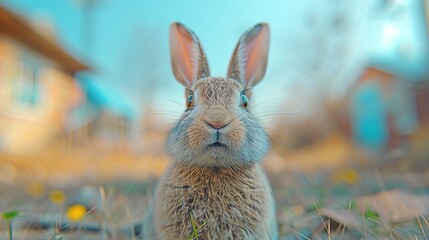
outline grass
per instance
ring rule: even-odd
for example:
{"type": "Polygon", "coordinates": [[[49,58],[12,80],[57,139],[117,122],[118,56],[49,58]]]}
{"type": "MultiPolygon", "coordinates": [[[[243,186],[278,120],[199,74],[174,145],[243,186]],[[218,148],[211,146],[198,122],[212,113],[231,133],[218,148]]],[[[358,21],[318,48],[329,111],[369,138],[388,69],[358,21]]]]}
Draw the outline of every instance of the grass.
{"type": "MultiPolygon", "coordinates": [[[[51,218],[53,223],[50,227],[42,229],[34,229],[13,220],[17,211],[11,211],[12,215],[6,217],[7,228],[0,224],[0,239],[9,229],[10,237],[26,239],[32,234],[46,236],[44,239],[58,239],[88,235],[103,235],[102,240],[112,236],[120,237],[119,229],[130,229],[145,214],[146,198],[150,198],[151,191],[156,183],[155,178],[145,180],[140,176],[149,176],[149,172],[162,172],[165,164],[154,161],[152,156],[145,156],[141,160],[130,157],[124,158],[117,156],[108,159],[98,158],[94,162],[87,156],[67,155],[65,159],[56,151],[52,154],[29,158],[3,158],[14,168],[20,183],[11,182],[8,188],[0,187],[0,207],[4,209],[22,209],[33,219],[51,218]],[[76,215],[77,222],[68,222],[67,209],[74,204],[84,204],[88,210],[83,219],[76,215]],[[36,181],[50,183],[35,188],[29,193],[24,192],[27,184],[36,181]],[[94,188],[95,194],[88,199],[80,194],[88,185],[94,188]],[[94,223],[99,224],[99,232],[87,231],[94,223]],[[91,173],[91,180],[85,179],[84,173],[91,173]],[[71,226],[66,229],[56,228],[57,223],[60,226],[71,226]],[[64,196],[57,193],[49,194],[56,190],[63,192],[64,196]],[[81,180],[76,182],[70,185],[70,179],[81,180]],[[95,206],[90,204],[96,198],[95,206]],[[63,187],[66,181],[68,187],[63,187]],[[27,233],[26,237],[19,237],[27,233]]],[[[399,187],[421,193],[429,193],[429,180],[423,184],[419,179],[413,187],[408,178],[398,184],[396,171],[377,173],[382,176],[374,177],[374,172],[368,169],[360,169],[355,172],[345,171],[333,174],[320,171],[299,175],[294,172],[280,172],[270,175],[270,180],[276,196],[279,223],[283,230],[280,235],[286,238],[292,236],[298,239],[366,239],[381,238],[410,239],[427,239],[429,228],[427,216],[420,214],[414,221],[396,224],[386,223],[381,220],[377,211],[369,207],[360,210],[355,200],[359,196],[378,192],[387,188],[399,187]],[[360,223],[364,226],[359,230],[351,229],[345,224],[337,228],[332,219],[321,218],[319,210],[325,206],[340,206],[344,209],[358,214],[360,223]],[[396,177],[389,180],[389,174],[396,177]]],[[[206,220],[200,226],[192,214],[189,219],[193,230],[186,240],[200,240],[204,228],[211,220],[206,220]]],[[[18,219],[24,221],[31,218],[24,217],[18,219]]],[[[422,173],[426,180],[429,173],[422,173]]],[[[318,158],[314,154],[309,159],[318,158]]]]}
{"type": "Polygon", "coordinates": [[[23,214],[19,211],[15,211],[17,210],[13,211],[10,211],[1,213],[1,217],[7,221],[8,227],[9,240],[13,240],[13,229],[12,222],[13,224],[13,219],[23,214]]]}
{"type": "Polygon", "coordinates": [[[197,228],[196,223],[194,219],[192,214],[190,215],[191,217],[191,222],[193,229],[193,233],[186,239],[189,240],[199,240],[198,236],[198,232],[210,221],[208,220],[207,220],[202,224],[198,227],[197,228]]]}
{"type": "MultiPolygon", "coordinates": [[[[296,186],[288,188],[291,194],[289,201],[277,196],[280,225],[287,227],[287,231],[280,232],[282,237],[294,235],[300,239],[356,239],[352,236],[364,239],[385,238],[404,239],[415,238],[427,240],[427,234],[429,227],[426,215],[421,215],[412,223],[392,225],[383,221],[376,210],[368,206],[363,209],[359,208],[351,195],[357,188],[351,186],[348,192],[336,191],[334,186],[324,184],[314,185],[313,179],[307,179],[310,191],[296,186]],[[351,229],[346,224],[338,225],[331,219],[322,216],[320,209],[334,205],[340,205],[340,208],[360,215],[361,230],[351,229]],[[320,203],[316,203],[321,193],[312,189],[323,187],[328,189],[324,195],[325,200],[320,203]],[[309,216],[313,216],[312,221],[304,222],[309,216]],[[291,216],[285,217],[283,213],[287,213],[291,216]],[[299,204],[303,207],[293,207],[298,205],[299,204]]],[[[147,195],[146,186],[130,192],[121,182],[103,187],[93,186],[103,204],[94,209],[90,208],[85,214],[85,218],[81,218],[82,210],[78,215],[75,222],[67,221],[67,209],[77,205],[66,202],[59,205],[49,200],[49,190],[46,191],[45,196],[34,201],[25,203],[18,209],[26,208],[26,212],[30,211],[32,216],[38,216],[42,219],[46,214],[58,217],[58,221],[54,218],[52,225],[44,229],[39,229],[36,235],[41,234],[51,239],[59,239],[91,234],[101,235],[103,230],[107,232],[109,236],[121,237],[123,233],[120,229],[129,229],[137,222],[139,217],[144,215],[144,204],[134,205],[147,195]],[[91,233],[89,226],[93,223],[99,223],[99,232],[91,233]],[[56,227],[56,225],[68,227],[66,228],[56,227]],[[100,226],[105,226],[105,230],[100,226]]],[[[12,220],[21,215],[19,211],[2,212],[2,218],[8,222],[11,235],[9,239],[13,239],[12,231],[22,236],[23,232],[32,230],[27,227],[17,227],[12,224],[12,220]]],[[[192,227],[192,233],[185,239],[190,240],[199,240],[203,229],[210,222],[210,218],[199,225],[194,215],[190,215],[190,223],[192,227]]],[[[73,196],[78,196],[82,186],[78,186],[74,189],[60,189],[69,199],[73,196]]],[[[276,185],[274,190],[278,192],[285,188],[276,185]]]]}

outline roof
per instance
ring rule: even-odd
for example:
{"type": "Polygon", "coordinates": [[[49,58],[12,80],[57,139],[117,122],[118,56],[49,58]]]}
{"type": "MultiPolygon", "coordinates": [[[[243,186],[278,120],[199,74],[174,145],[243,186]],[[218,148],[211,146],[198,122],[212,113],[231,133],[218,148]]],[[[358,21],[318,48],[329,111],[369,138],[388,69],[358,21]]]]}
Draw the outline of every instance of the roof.
{"type": "Polygon", "coordinates": [[[411,80],[416,81],[426,80],[429,73],[427,65],[429,64],[429,60],[427,56],[421,55],[412,59],[407,59],[401,56],[400,57],[400,53],[392,51],[383,55],[375,56],[370,61],[369,65],[397,76],[402,78],[411,80]]]}
{"type": "Polygon", "coordinates": [[[359,80],[356,82],[363,82],[376,79],[381,80],[391,79],[396,77],[397,76],[392,73],[376,67],[372,65],[369,65],[362,73],[360,76],[359,80]]]}
{"type": "Polygon", "coordinates": [[[123,94],[115,88],[105,84],[101,84],[100,82],[94,80],[88,79],[78,79],[80,85],[86,93],[88,98],[96,107],[105,109],[120,116],[124,117],[130,120],[136,120],[139,116],[138,106],[125,94],[123,94]]]}
{"type": "Polygon", "coordinates": [[[73,74],[79,71],[89,70],[89,67],[71,56],[56,43],[51,41],[44,37],[31,27],[24,19],[8,10],[0,5],[0,35],[5,35],[21,43],[39,54],[44,56],[59,65],[62,69],[68,73],[73,74]]]}

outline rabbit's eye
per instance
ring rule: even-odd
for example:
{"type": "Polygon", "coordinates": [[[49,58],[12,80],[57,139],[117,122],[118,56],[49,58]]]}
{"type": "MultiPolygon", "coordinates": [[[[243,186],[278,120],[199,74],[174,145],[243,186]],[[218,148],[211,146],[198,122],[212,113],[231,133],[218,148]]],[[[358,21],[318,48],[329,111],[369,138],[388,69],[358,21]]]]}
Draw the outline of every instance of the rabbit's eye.
{"type": "Polygon", "coordinates": [[[193,108],[194,106],[193,98],[194,99],[193,93],[191,94],[187,97],[186,106],[188,109],[193,108]]]}
{"type": "Polygon", "coordinates": [[[241,105],[243,108],[247,108],[248,104],[248,100],[247,96],[243,93],[241,93],[241,105]]]}

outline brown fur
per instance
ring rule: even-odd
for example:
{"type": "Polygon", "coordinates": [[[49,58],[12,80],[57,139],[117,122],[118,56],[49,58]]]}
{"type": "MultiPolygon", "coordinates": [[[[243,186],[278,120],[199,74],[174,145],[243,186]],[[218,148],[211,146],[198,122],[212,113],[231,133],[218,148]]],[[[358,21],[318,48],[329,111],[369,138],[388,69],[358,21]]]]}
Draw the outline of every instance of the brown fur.
{"type": "MultiPolygon", "coordinates": [[[[226,107],[232,103],[237,102],[233,99],[236,97],[236,92],[242,91],[242,85],[238,82],[234,80],[220,77],[208,77],[196,81],[192,88],[192,89],[198,96],[200,102],[208,106],[215,104],[218,105],[222,105],[226,107]]],[[[237,106],[234,105],[233,108],[237,106]]]]}
{"type": "Polygon", "coordinates": [[[187,239],[193,232],[191,214],[197,226],[207,223],[199,232],[199,239],[269,239],[267,222],[269,222],[272,199],[271,200],[266,180],[258,164],[231,167],[211,168],[185,165],[176,162],[172,162],[165,174],[156,194],[157,201],[155,207],[155,225],[159,227],[158,232],[161,234],[154,239],[187,239]]]}

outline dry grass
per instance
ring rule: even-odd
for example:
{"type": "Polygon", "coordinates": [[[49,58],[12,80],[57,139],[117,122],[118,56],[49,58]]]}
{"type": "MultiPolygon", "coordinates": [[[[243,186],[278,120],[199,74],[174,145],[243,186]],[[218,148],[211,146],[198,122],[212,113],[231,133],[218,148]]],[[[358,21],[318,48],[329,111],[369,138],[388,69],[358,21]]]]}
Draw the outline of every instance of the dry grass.
{"type": "MultiPolygon", "coordinates": [[[[161,141],[149,144],[142,150],[143,156],[133,155],[123,149],[113,151],[99,146],[71,149],[56,145],[31,154],[0,155],[1,190],[0,197],[0,212],[11,210],[19,210],[25,212],[25,216],[17,218],[14,224],[15,239],[56,239],[133,239],[139,228],[133,228],[141,223],[158,176],[163,172],[168,160],[163,151],[161,141]],[[67,218],[66,211],[72,202],[86,204],[88,211],[82,221],[72,222],[67,218]],[[61,190],[67,198],[60,204],[52,202],[49,195],[52,190],[61,190]],[[42,189],[34,188],[34,183],[43,185],[42,189]]],[[[416,217],[410,221],[394,223],[385,220],[374,214],[369,213],[375,209],[360,209],[356,202],[360,196],[396,188],[423,194],[429,194],[429,172],[427,168],[418,173],[401,169],[379,167],[365,168],[363,162],[354,162],[350,168],[350,159],[359,159],[363,156],[349,158],[356,152],[354,148],[340,138],[334,136],[309,148],[289,153],[285,156],[280,155],[273,151],[266,161],[268,171],[277,202],[278,220],[282,236],[286,239],[426,239],[429,231],[428,214],[416,211],[416,217]],[[332,207],[338,209],[337,214],[344,211],[357,215],[359,226],[353,225],[349,222],[340,222],[332,217],[327,217],[323,209],[332,207]]],[[[0,239],[7,239],[7,225],[4,221],[0,223],[0,239]]],[[[198,239],[198,231],[205,225],[195,226],[191,239],[198,239]]]]}

